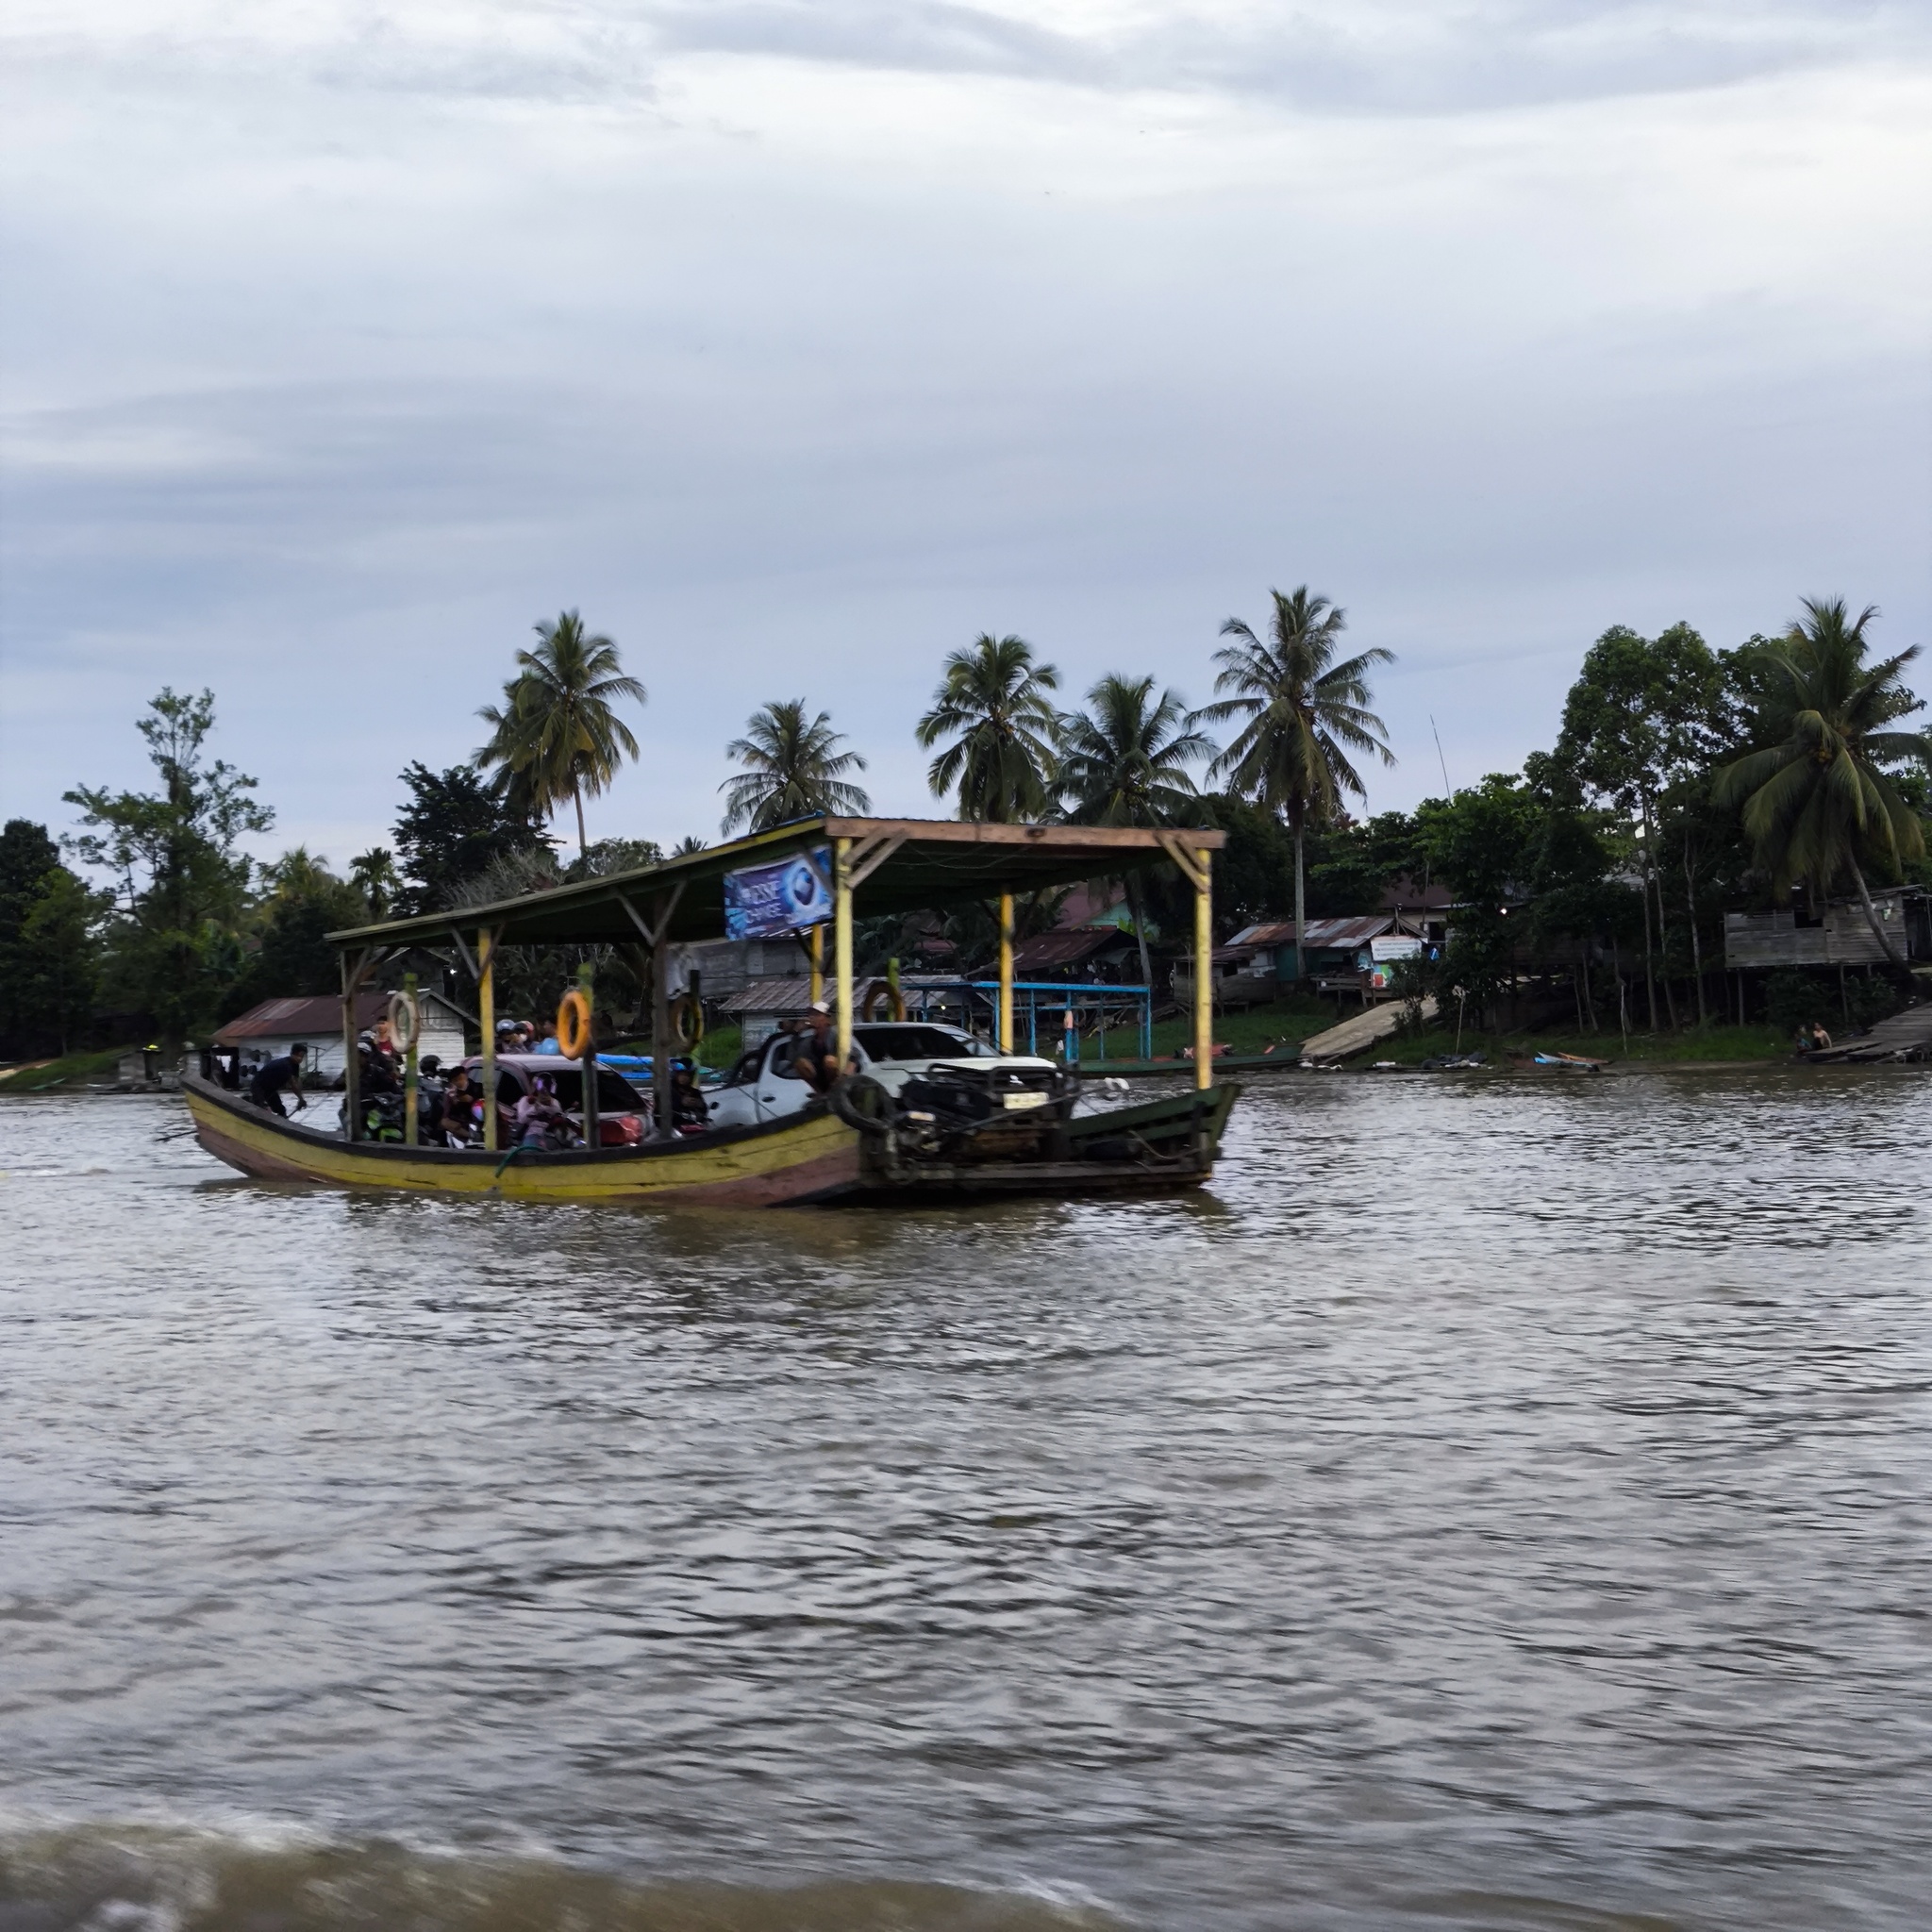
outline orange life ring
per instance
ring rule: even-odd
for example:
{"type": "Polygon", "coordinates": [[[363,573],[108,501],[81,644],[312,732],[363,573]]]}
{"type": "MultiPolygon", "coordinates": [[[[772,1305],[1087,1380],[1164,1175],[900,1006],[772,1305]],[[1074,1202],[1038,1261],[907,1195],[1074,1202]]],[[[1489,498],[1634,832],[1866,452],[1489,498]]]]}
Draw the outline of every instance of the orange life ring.
{"type": "Polygon", "coordinates": [[[678,994],[670,1002],[667,1016],[675,1042],[682,1047],[695,1047],[705,1038],[705,1023],[702,1003],[696,995],[687,991],[678,994]]]}
{"type": "Polygon", "coordinates": [[[889,982],[881,982],[873,989],[866,1001],[861,1015],[864,1021],[873,1024],[886,1017],[895,1023],[902,1023],[906,1017],[906,1003],[900,991],[889,982]]]}
{"type": "Polygon", "coordinates": [[[564,994],[558,1010],[557,1036],[558,1050],[562,1057],[573,1059],[582,1058],[591,1042],[591,1008],[590,1001],[581,989],[574,987],[564,994]]]}

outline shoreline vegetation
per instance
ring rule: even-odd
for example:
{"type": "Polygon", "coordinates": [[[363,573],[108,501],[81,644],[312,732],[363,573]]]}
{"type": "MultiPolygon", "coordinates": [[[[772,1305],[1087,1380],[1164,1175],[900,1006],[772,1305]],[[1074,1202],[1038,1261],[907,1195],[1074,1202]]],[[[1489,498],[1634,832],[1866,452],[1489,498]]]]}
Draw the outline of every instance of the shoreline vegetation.
{"type": "MultiPolygon", "coordinates": [[[[1520,773],[1492,773],[1414,807],[1369,815],[1359,760],[1393,761],[1369,680],[1391,657],[1379,646],[1341,657],[1344,611],[1306,587],[1272,596],[1266,624],[1226,619],[1204,707],[1149,676],[1107,675],[1063,709],[1058,671],[1020,636],[987,633],[947,656],[931,705],[913,725],[938,807],[967,821],[1218,831],[1213,936],[1395,908],[1429,935],[1423,951],[1390,966],[1391,993],[1462,1017],[1463,1048],[1507,1055],[1551,1045],[1616,1062],[1779,1059],[1801,1024],[1837,1032],[1881,1022],[1911,1001],[1932,874],[1932,733],[1903,727],[1926,708],[1902,680],[1919,647],[1879,658],[1868,632],[1876,610],[1812,598],[1782,634],[1715,651],[1686,624],[1649,638],[1614,625],[1587,650],[1552,750],[1526,753],[1520,773]],[[1742,909],[1814,924],[1850,908],[1874,962],[1853,979],[1796,963],[1728,981],[1727,917],[1742,909]],[[1910,930],[1903,898],[1879,916],[1874,888],[1912,892],[1910,930]]],[[[357,854],[342,873],[300,844],[267,861],[243,849],[275,822],[254,779],[213,755],[214,695],[162,690],[137,724],[160,784],[149,793],[79,786],[64,794],[81,829],[63,838],[25,818],[0,825],[0,1054],[25,1061],[135,1036],[173,1053],[270,998],[330,996],[341,979],[327,934],[405,914],[450,913],[705,849],[705,840],[588,839],[584,809],[641,750],[617,708],[645,704],[645,690],[573,608],[542,623],[482,719],[491,735],[462,765],[406,767],[392,845],[357,854]]],[[[864,811],[864,758],[804,696],[767,702],[725,748],[723,829],[766,830],[823,812],[864,811]]],[[[1061,922],[1064,893],[899,910],[860,921],[854,967],[986,974],[1005,919],[1021,943],[1061,922]]],[[[625,947],[506,947],[493,967],[499,1011],[542,1015],[589,969],[606,1042],[647,1027],[650,989],[625,947]]],[[[1195,947],[1191,891],[1173,863],[1148,862],[1088,883],[1133,938],[1138,982],[1164,991],[1195,947]]],[[[1275,1008],[1222,1014],[1217,1029],[1235,1054],[1292,1049],[1350,1013],[1287,993],[1275,1008]]],[[[73,1070],[0,1075],[0,1091],[75,1083],[99,1072],[83,1052],[73,1070]]],[[[1399,1064],[1456,1048],[1451,1029],[1367,1050],[1399,1064]]],[[[736,1055],[735,1028],[722,1027],[700,1057],[715,1068],[736,1055]]],[[[1275,969],[1292,982],[1325,963],[1286,947],[1275,969]]],[[[1187,1023],[1156,1025],[1156,1057],[1179,1049],[1187,1023]]]]}
{"type": "MultiPolygon", "coordinates": [[[[1458,1049],[1455,1028],[1432,1027],[1418,1035],[1395,1035],[1343,1064],[1345,1072],[1372,1071],[1379,1063],[1413,1068],[1429,1059],[1456,1054],[1482,1056],[1493,1069],[1504,1069],[1541,1053],[1567,1054],[1606,1061],[1614,1067],[1799,1065],[1784,1033],[1767,1024],[1720,1024],[1657,1036],[1632,1032],[1626,1047],[1621,1035],[1584,1035],[1554,1028],[1490,1033],[1465,1026],[1458,1049]]],[[[1236,1056],[1260,1055],[1274,1047],[1286,1066],[1298,1063],[1300,1044],[1337,1022],[1333,1005],[1304,999],[1216,1015],[1215,1039],[1236,1056]]],[[[0,1096],[83,1091],[114,1077],[125,1045],[0,1067],[0,1096]]],[[[1191,1038],[1191,1021],[1184,1017],[1158,1022],[1153,1030],[1154,1058],[1173,1060],[1178,1073],[1192,1064],[1179,1056],[1191,1038]]],[[[732,1025],[710,1031],[696,1052],[703,1065],[722,1072],[738,1058],[741,1030],[732,1025]]],[[[1108,1055],[1116,1061],[1138,1061],[1136,1029],[1123,1028],[1108,1035],[1108,1055]]],[[[1083,1039],[1081,1071],[1097,1077],[1107,1069],[1093,1037],[1083,1039]]],[[[601,1047],[603,1053],[649,1052],[649,1041],[625,1041],[601,1047]]],[[[1058,1034],[1043,1049],[1058,1047],[1058,1034]]]]}

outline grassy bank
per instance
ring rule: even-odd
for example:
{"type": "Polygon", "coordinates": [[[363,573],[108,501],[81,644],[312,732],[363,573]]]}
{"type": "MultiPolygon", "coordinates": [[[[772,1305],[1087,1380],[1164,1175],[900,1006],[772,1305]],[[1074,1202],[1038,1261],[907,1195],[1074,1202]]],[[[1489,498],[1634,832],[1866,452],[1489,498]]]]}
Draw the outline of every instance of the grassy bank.
{"type": "Polygon", "coordinates": [[[0,1094],[45,1091],[64,1088],[77,1088],[113,1078],[125,1047],[116,1047],[69,1055],[57,1058],[0,1070],[0,1094]]]}
{"type": "MultiPolygon", "coordinates": [[[[1496,1062],[1543,1052],[1571,1054],[1620,1063],[1748,1062],[1791,1058],[1790,1043],[1783,1032],[1768,1025],[1720,1025],[1656,1035],[1631,1033],[1627,1052],[1621,1033],[1587,1035],[1567,1032],[1486,1034],[1464,1028],[1460,1052],[1480,1054],[1496,1062]]],[[[1382,1041],[1359,1058],[1357,1065],[1381,1060],[1410,1064],[1457,1051],[1455,1029],[1433,1028],[1417,1037],[1382,1041]]]]}
{"type": "MultiPolygon", "coordinates": [[[[1213,1038],[1237,1054],[1261,1053],[1270,1046],[1293,1047],[1337,1023],[1334,1003],[1307,997],[1278,1001],[1266,1006],[1214,1014],[1213,1038]]],[[[1168,1058],[1193,1044],[1193,1016],[1187,1014],[1158,1022],[1153,1029],[1153,1057],[1168,1058]]],[[[1108,1053],[1117,1058],[1133,1058],[1138,1052],[1138,1029],[1125,1029],[1108,1036],[1108,1053]]],[[[1083,1059],[1093,1058],[1093,1042],[1085,1040],[1082,1045],[1083,1059]]]]}

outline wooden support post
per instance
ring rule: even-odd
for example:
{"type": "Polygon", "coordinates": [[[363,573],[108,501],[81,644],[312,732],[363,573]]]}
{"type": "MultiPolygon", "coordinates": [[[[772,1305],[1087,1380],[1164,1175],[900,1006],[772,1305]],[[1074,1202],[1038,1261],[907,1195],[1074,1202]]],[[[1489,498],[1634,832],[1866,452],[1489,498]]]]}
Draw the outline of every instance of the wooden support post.
{"type": "Polygon", "coordinates": [[[1193,855],[1195,865],[1195,1012],[1194,1016],[1195,1080],[1196,1090],[1205,1090],[1212,1084],[1213,1003],[1211,962],[1211,851],[1198,848],[1193,855]]]}
{"type": "Polygon", "coordinates": [[[595,1149],[601,1144],[597,1095],[594,990],[592,965],[587,961],[579,966],[578,986],[584,996],[587,1008],[586,1027],[587,1038],[581,1064],[581,1114],[584,1143],[587,1148],[595,1149]]]}
{"type": "Polygon", "coordinates": [[[499,1147],[495,1043],[495,1016],[493,974],[496,932],[490,928],[480,928],[477,941],[478,1003],[481,1036],[481,1080],[483,1106],[484,1148],[494,1153],[499,1147]]]}
{"type": "Polygon", "coordinates": [[[672,1085],[672,1044],[670,1022],[669,965],[665,947],[660,943],[652,948],[650,964],[651,989],[654,1124],[654,1138],[663,1141],[674,1137],[672,1085]]]}
{"type": "Polygon", "coordinates": [[[824,999],[824,924],[820,924],[809,928],[808,946],[810,963],[809,996],[811,1004],[815,1005],[824,999]]]}
{"type": "Polygon", "coordinates": [[[343,1079],[344,1087],[344,1138],[352,1142],[358,1138],[360,1124],[360,1091],[356,1001],[367,952],[344,953],[341,960],[341,1014],[345,1059],[343,1079]]]}
{"type": "Polygon", "coordinates": [[[853,887],[850,862],[853,841],[842,837],[834,842],[834,955],[837,1063],[841,1076],[853,1048],[853,887]]]}
{"type": "Polygon", "coordinates": [[[1013,931],[1014,924],[1013,894],[1005,892],[999,899],[997,1045],[1002,1054],[1010,1055],[1014,1052],[1013,962],[1013,931]]]}
{"type": "Polygon", "coordinates": [[[413,1147],[419,1144],[420,1090],[419,1079],[419,1052],[420,1008],[416,1004],[417,975],[409,972],[404,975],[403,988],[405,998],[410,1008],[414,1024],[405,1056],[405,1144],[413,1147]]]}

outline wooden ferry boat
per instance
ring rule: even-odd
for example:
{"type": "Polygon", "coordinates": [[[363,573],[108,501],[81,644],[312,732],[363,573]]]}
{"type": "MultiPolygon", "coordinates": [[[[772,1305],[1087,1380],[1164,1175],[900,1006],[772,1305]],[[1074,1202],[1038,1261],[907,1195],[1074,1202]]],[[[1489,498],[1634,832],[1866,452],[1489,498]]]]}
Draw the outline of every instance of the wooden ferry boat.
{"type": "Polygon", "coordinates": [[[851,1062],[854,1035],[852,931],[856,918],[997,896],[1000,907],[999,1052],[1013,1050],[1012,894],[1171,860],[1195,887],[1197,952],[1210,950],[1210,860],[1222,833],[817,817],[643,870],[568,885],[503,903],[395,921],[330,936],[341,953],[346,1077],[341,1132],[280,1118],[205,1074],[186,1074],[182,1086],[202,1146],[231,1166],[262,1178],[521,1199],[620,1204],[704,1202],[741,1206],[1041,1193],[1122,1193],[1198,1186],[1209,1177],[1237,1089],[1211,1081],[1211,975],[1199,974],[1191,1091],[1137,1105],[1093,1109],[1081,1099],[1077,1074],[1046,1066],[1022,1081],[1011,1060],[966,1061],[943,1071],[959,1093],[957,1109],[912,1105],[881,1081],[856,1074],[791,1116],[681,1136],[671,1131],[671,1063],[679,1047],[665,957],[671,945],[722,936],[732,882],[795,862],[823,883],[835,956],[825,987],[815,966],[812,991],[834,1005],[839,1065],[851,1062]],[[636,1143],[599,1144],[595,1081],[585,1082],[585,1146],[553,1153],[498,1145],[497,1108],[486,1106],[483,1148],[446,1148],[353,1137],[359,1117],[355,998],[370,975],[408,951],[446,952],[475,975],[482,1026],[482,1091],[495,1095],[493,962],[503,945],[625,945],[652,991],[655,1121],[666,1126],[636,1143]],[[999,1081],[1032,1090],[1000,1105],[999,1081]]]}

